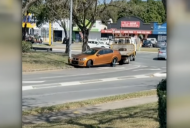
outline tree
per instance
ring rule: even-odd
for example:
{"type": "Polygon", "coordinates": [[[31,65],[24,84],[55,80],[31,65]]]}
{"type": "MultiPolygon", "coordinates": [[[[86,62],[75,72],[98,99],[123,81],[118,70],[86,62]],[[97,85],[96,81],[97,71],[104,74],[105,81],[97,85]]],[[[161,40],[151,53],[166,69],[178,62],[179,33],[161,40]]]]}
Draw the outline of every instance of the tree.
{"type": "Polygon", "coordinates": [[[28,17],[30,11],[29,10],[30,7],[36,3],[41,2],[43,1],[41,0],[22,0],[22,19],[25,15],[26,13],[26,19],[24,27],[24,31],[23,29],[24,32],[22,34],[22,40],[25,40],[26,36],[27,21],[28,17]]]}
{"type": "Polygon", "coordinates": [[[42,1],[40,0],[22,0],[22,16],[24,16],[32,5],[38,1],[42,1]]]}
{"type": "MultiPolygon", "coordinates": [[[[113,3],[112,4],[116,6],[108,6],[105,10],[105,11],[101,13],[99,19],[100,17],[100,21],[101,19],[103,23],[107,25],[109,19],[112,19],[114,21],[112,22],[117,22],[118,18],[118,14],[120,13],[118,13],[120,10],[121,9],[117,7],[119,7],[125,3],[124,1],[113,1],[113,3]]],[[[97,7],[99,7],[103,6],[101,5],[99,6],[97,7]]]]}
{"type": "Polygon", "coordinates": [[[150,23],[152,21],[156,21],[162,23],[166,21],[166,16],[165,12],[164,7],[161,1],[147,0],[147,2],[142,1],[138,0],[132,0],[128,2],[127,2],[123,8],[121,8],[118,14],[119,15],[118,18],[129,16],[135,16],[139,17],[145,21],[143,22],[150,23]]]}
{"type": "MultiPolygon", "coordinates": [[[[41,4],[41,5],[36,6],[36,5],[31,6],[30,11],[34,13],[36,15],[37,21],[37,25],[38,27],[45,23],[50,22],[57,22],[60,26],[61,27],[63,28],[65,35],[66,39],[68,37],[67,34],[67,30],[66,26],[65,19],[68,18],[68,11],[69,10],[65,9],[65,5],[67,4],[69,0],[46,0],[46,2],[41,4]]],[[[68,53],[68,44],[66,44],[66,48],[65,53],[68,53]]]]}
{"type": "MultiPolygon", "coordinates": [[[[69,2],[69,0],[47,0],[46,3],[47,8],[48,6],[49,12],[49,19],[53,22],[57,22],[60,26],[61,27],[63,28],[65,34],[65,38],[69,38],[68,37],[67,31],[66,24],[65,18],[66,20],[69,16],[69,12],[67,8],[65,8],[69,2]]],[[[66,46],[65,53],[68,53],[69,47],[69,45],[67,41],[66,46]]]]}
{"type": "MultiPolygon", "coordinates": [[[[74,0],[73,3],[73,20],[82,32],[83,36],[83,40],[82,51],[85,51],[90,48],[89,47],[87,41],[88,43],[88,39],[89,33],[92,27],[96,21],[100,16],[109,6],[113,5],[113,0],[90,0],[74,0]],[[102,1],[103,1],[103,5],[102,3],[101,6],[99,6],[102,1]]],[[[70,9],[69,6],[66,8],[70,9]]]]}
{"type": "Polygon", "coordinates": [[[162,0],[162,2],[164,6],[165,12],[167,12],[167,4],[166,6],[167,2],[166,4],[167,0],[162,0]]]}

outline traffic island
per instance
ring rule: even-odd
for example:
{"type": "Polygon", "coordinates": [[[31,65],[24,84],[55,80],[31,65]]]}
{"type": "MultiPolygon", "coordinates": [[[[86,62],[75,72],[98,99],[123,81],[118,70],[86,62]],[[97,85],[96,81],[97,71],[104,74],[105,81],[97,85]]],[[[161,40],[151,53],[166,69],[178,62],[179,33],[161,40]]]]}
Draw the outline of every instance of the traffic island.
{"type": "Polygon", "coordinates": [[[51,70],[64,69],[73,68],[73,66],[67,64],[68,62],[68,55],[63,53],[59,53],[45,52],[31,52],[27,53],[22,53],[22,70],[23,72],[27,72],[44,71],[51,70]]]}

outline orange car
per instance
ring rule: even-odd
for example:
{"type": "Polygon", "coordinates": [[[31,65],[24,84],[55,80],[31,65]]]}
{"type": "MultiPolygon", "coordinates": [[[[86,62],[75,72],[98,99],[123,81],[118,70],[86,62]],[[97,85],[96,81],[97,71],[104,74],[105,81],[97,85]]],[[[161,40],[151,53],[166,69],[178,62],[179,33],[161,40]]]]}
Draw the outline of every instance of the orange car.
{"type": "Polygon", "coordinates": [[[89,67],[87,68],[94,66],[100,65],[109,64],[113,67],[117,64],[116,63],[120,61],[121,59],[121,55],[119,51],[106,48],[91,48],[91,49],[80,54],[74,55],[71,61],[72,61],[72,65],[76,66],[89,67]]]}

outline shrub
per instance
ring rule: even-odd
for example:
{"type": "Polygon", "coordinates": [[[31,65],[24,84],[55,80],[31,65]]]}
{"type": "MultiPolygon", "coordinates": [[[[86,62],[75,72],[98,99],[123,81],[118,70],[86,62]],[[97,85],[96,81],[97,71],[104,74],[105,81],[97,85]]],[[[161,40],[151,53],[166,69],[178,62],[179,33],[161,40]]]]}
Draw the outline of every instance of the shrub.
{"type": "Polygon", "coordinates": [[[167,81],[168,80],[164,79],[158,84],[157,88],[158,102],[158,116],[159,120],[160,128],[166,128],[166,116],[167,112],[166,109],[167,111],[166,107],[167,101],[167,96],[166,92],[167,94],[167,88],[166,90],[167,86],[167,81]]]}
{"type": "Polygon", "coordinates": [[[30,51],[32,47],[32,43],[31,42],[23,41],[22,42],[22,52],[25,53],[30,51]]]}

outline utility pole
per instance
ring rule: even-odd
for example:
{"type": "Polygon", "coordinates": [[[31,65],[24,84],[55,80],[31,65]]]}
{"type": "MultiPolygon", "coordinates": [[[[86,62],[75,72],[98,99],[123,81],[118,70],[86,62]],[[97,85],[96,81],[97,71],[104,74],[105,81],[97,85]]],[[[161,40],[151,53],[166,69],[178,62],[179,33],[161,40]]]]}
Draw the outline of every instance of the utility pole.
{"type": "Polygon", "coordinates": [[[72,22],[73,22],[72,18],[73,4],[73,0],[70,0],[70,16],[69,29],[70,34],[69,35],[69,50],[68,48],[69,56],[68,60],[69,62],[67,63],[70,63],[72,57],[71,54],[72,56],[71,52],[72,38],[72,22]]]}
{"type": "Polygon", "coordinates": [[[52,30],[53,30],[52,24],[53,23],[49,22],[49,43],[50,47],[53,43],[52,44],[53,38],[52,30]]]}

